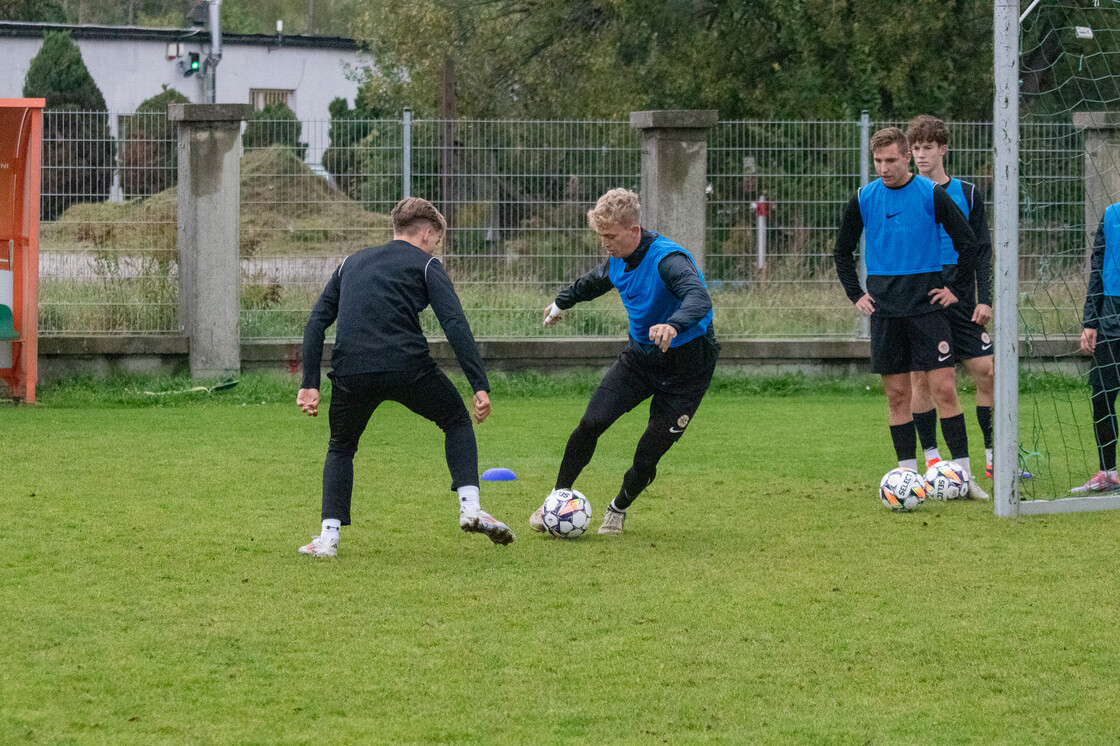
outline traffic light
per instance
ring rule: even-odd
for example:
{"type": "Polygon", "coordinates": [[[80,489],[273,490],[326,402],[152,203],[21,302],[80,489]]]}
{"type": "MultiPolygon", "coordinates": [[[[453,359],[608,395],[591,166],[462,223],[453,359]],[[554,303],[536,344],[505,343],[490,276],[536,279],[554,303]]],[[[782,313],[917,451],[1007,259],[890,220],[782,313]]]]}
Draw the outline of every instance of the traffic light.
{"type": "Polygon", "coordinates": [[[199,71],[200,67],[200,54],[196,52],[189,53],[183,73],[185,77],[189,77],[199,71]]]}

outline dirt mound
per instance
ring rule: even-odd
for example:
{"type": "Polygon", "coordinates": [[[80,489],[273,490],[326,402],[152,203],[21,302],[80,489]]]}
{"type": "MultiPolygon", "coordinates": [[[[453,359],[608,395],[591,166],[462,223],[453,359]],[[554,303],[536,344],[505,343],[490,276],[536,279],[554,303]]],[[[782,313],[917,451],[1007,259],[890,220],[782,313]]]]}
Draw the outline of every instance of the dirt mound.
{"type": "MultiPolygon", "coordinates": [[[[241,160],[240,252],[242,256],[281,256],[329,254],[347,254],[363,247],[391,239],[391,221],[388,215],[369,212],[313,171],[287,148],[275,146],[247,152],[241,160]]],[[[136,252],[175,252],[177,244],[177,189],[173,187],[151,196],[120,203],[109,202],[72,205],[55,221],[41,224],[40,245],[43,250],[136,252]]]]}

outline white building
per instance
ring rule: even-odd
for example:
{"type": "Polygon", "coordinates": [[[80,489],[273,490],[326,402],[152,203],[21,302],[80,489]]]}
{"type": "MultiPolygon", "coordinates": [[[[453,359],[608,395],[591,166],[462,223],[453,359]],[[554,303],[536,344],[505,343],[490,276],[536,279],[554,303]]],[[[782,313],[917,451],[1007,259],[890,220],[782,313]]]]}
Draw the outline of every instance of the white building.
{"type": "MultiPolygon", "coordinates": [[[[180,29],[32,23],[0,21],[0,98],[20,98],[31,60],[39,53],[45,30],[66,30],[80,50],[85,64],[103,95],[110,114],[133,113],[141,102],[161,92],[164,86],[178,90],[196,103],[205,103],[202,74],[186,76],[192,53],[204,61],[210,50],[210,34],[206,28],[180,29]]],[[[221,103],[251,103],[258,109],[277,100],[286,103],[301,120],[327,120],[329,101],[342,96],[352,105],[358,88],[357,73],[370,62],[354,40],[335,37],[290,36],[254,34],[222,34],[222,59],[216,70],[216,102],[221,103]]],[[[116,117],[110,117],[114,137],[116,133],[116,117]]]]}

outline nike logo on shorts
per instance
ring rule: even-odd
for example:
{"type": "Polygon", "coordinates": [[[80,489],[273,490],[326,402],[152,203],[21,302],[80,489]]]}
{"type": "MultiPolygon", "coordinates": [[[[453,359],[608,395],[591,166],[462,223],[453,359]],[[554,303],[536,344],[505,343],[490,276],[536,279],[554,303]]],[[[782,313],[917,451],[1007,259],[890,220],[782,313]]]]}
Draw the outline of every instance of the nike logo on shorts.
{"type": "Polygon", "coordinates": [[[902,213],[900,211],[893,214],[889,213],[886,213],[886,219],[890,219],[902,213]]]}
{"type": "Polygon", "coordinates": [[[950,354],[939,356],[938,359],[939,362],[943,362],[947,360],[951,356],[951,352],[950,354]]]}
{"type": "Polygon", "coordinates": [[[671,426],[669,429],[670,433],[679,434],[677,433],[681,433],[685,432],[683,428],[679,429],[676,428],[671,426]]]}

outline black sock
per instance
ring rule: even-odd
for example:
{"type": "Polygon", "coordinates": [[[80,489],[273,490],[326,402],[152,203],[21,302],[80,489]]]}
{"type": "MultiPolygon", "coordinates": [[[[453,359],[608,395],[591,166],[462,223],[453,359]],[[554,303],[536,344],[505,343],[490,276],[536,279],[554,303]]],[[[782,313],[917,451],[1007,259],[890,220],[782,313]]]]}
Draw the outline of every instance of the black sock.
{"type": "Polygon", "coordinates": [[[988,406],[978,406],[976,408],[976,414],[983,436],[984,442],[984,446],[987,450],[992,448],[992,407],[988,406]]]}
{"type": "Polygon", "coordinates": [[[923,451],[936,448],[937,444],[936,428],[937,426],[937,414],[936,409],[932,409],[926,412],[914,413],[913,416],[914,425],[923,451]]]}
{"type": "Polygon", "coordinates": [[[917,443],[916,432],[912,421],[903,424],[890,426],[891,435],[897,458],[899,462],[910,460],[915,460],[915,454],[917,443]]]}
{"type": "Polygon", "coordinates": [[[963,413],[952,417],[941,419],[941,427],[944,438],[951,455],[954,460],[965,458],[969,457],[967,435],[963,413]]]}

